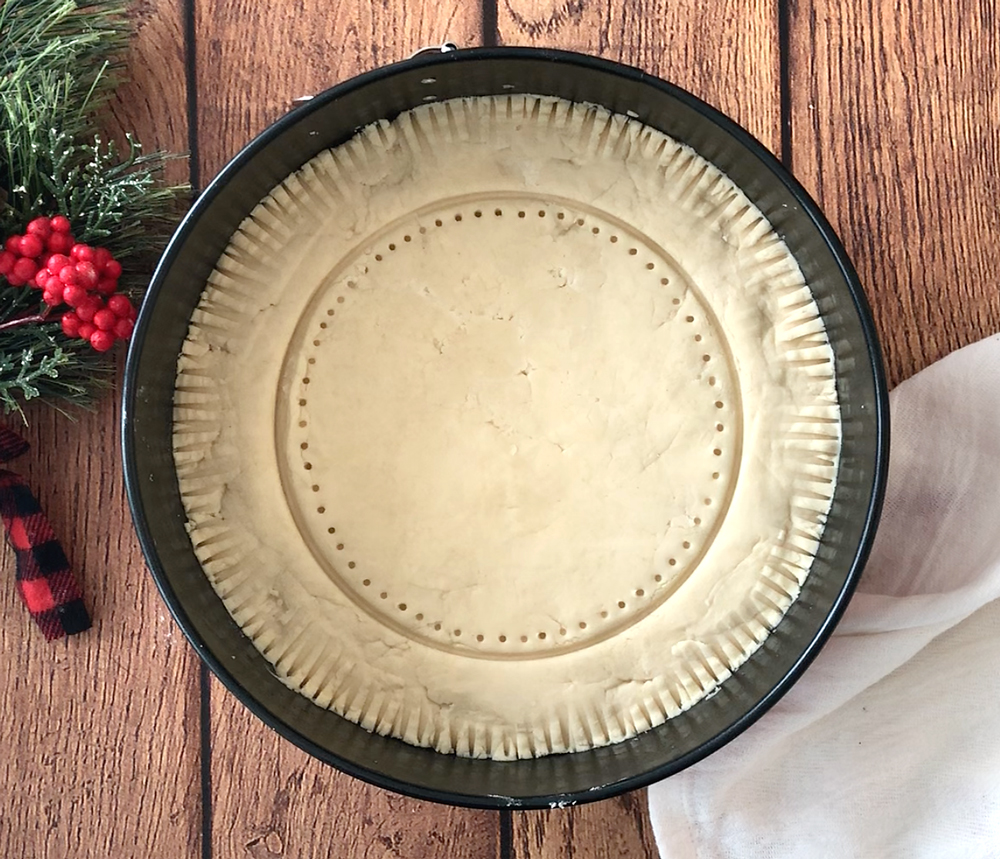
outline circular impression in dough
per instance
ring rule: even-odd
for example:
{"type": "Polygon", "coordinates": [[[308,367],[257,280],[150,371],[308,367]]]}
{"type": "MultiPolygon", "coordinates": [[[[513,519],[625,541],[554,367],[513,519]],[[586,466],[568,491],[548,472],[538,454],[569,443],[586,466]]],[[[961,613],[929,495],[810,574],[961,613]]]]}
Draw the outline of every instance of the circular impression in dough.
{"type": "Polygon", "coordinates": [[[285,682],[364,727],[444,751],[506,759],[587,748],[623,739],[669,718],[709,692],[757,647],[789,605],[808,570],[829,504],[839,436],[832,358],[815,304],[789,252],[745,196],[708,162],[658,132],[597,108],[522,96],[424,106],[313,159],[261,203],[236,234],[207,286],[179,361],[175,417],[175,458],[195,551],[227,607],[285,682]]]}
{"type": "Polygon", "coordinates": [[[741,420],[737,380],[724,334],[696,287],[662,248],[599,210],[550,198],[493,195],[432,205],[375,236],[325,277],[301,317],[287,350],[276,404],[279,468],[298,531],[318,564],[372,619],[424,644],[458,654],[496,658],[535,658],[618,634],[661,604],[703,557],[726,513],[738,469],[741,420]],[[491,244],[507,252],[482,254],[491,244]]]}

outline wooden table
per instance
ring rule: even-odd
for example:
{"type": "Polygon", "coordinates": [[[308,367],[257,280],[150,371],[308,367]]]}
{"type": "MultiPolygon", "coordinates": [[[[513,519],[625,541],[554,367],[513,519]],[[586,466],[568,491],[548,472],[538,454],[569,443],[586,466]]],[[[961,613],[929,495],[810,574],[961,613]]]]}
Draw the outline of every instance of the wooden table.
{"type": "MultiPolygon", "coordinates": [[[[550,45],[624,61],[675,81],[734,117],[783,159],[824,208],[852,255],[870,294],[893,385],[964,344],[1000,330],[1000,292],[995,275],[1000,244],[1000,10],[995,0],[742,0],[655,2],[648,0],[406,0],[255,3],[248,0],[143,0],[134,6],[137,30],[130,62],[134,79],[114,104],[113,124],[136,131],[147,144],[191,152],[191,162],[174,166],[196,186],[208,180],[245,142],[288,109],[292,100],[435,43],[550,45]]],[[[18,466],[31,479],[83,578],[97,626],[68,641],[46,645],[15,598],[12,554],[5,550],[0,598],[0,844],[17,857],[438,857],[444,858],[656,857],[643,792],[575,809],[513,814],[449,809],[400,797],[350,779],[308,758],[257,722],[202,667],[160,601],[137,546],[123,495],[115,397],[75,423],[43,407],[30,410],[32,451],[18,466]]]]}

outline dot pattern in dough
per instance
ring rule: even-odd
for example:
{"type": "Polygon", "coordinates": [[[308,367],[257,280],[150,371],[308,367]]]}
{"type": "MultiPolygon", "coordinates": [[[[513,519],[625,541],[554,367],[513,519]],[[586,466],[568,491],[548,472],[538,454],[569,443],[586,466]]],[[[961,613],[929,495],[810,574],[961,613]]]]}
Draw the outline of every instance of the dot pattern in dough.
{"type": "MultiPolygon", "coordinates": [[[[738,442],[719,443],[713,410],[701,450],[684,452],[702,456],[704,464],[699,486],[714,498],[699,497],[663,517],[687,521],[686,528],[675,525],[660,551],[660,563],[635,576],[633,582],[605,589],[586,616],[566,616],[558,607],[567,602],[557,589],[543,612],[546,624],[518,630],[519,617],[495,617],[489,627],[479,626],[473,636],[462,636],[456,630],[476,625],[470,617],[427,602],[419,584],[398,569],[372,568],[363,550],[351,549],[346,563],[334,555],[344,552],[344,543],[337,542],[335,554],[321,536],[338,514],[337,504],[306,505],[301,502],[299,481],[286,467],[286,486],[300,525],[320,564],[373,615],[415,637],[446,649],[472,650],[489,656],[540,656],[563,649],[580,647],[616,633],[645,616],[673,592],[705,554],[724,515],[738,467],[738,442]],[[694,510],[713,503],[721,513],[705,522],[694,510]],[[368,598],[366,581],[384,587],[378,601],[368,598]],[[380,604],[388,598],[392,610],[380,604]],[[627,590],[630,600],[619,598],[627,590]]],[[[375,291],[396,289],[394,279],[379,281],[380,268],[390,263],[405,265],[406,252],[436,252],[427,246],[435,236],[473,230],[472,244],[483,241],[482,212],[492,210],[498,222],[515,213],[519,231],[549,230],[573,242],[600,241],[606,236],[616,246],[629,277],[641,278],[671,309],[663,320],[675,341],[676,359],[686,361],[692,379],[704,386],[707,408],[727,410],[726,421],[737,428],[742,418],[739,411],[714,400],[721,385],[715,375],[704,376],[704,365],[721,363],[725,387],[737,401],[738,386],[724,339],[687,275],[667,255],[621,225],[610,223],[596,210],[580,212],[547,200],[481,200],[458,211],[418,213],[414,221],[401,223],[359,251],[359,259],[374,260],[374,265],[347,265],[343,275],[331,277],[315,297],[300,327],[303,337],[291,345],[285,360],[290,375],[305,357],[313,375],[321,374],[326,385],[336,385],[336,376],[325,362],[355,301],[367,304],[375,291]],[[538,212],[535,224],[520,226],[529,212],[538,212]],[[705,343],[715,344],[716,356],[701,350],[705,343]],[[413,234],[431,237],[412,245],[413,234]]],[[[290,398],[293,407],[279,401],[277,411],[303,431],[300,450],[315,433],[325,434],[324,417],[312,413],[307,390],[313,378],[304,376],[290,398]]],[[[320,495],[339,479],[335,462],[308,489],[320,495]]],[[[300,469],[316,474],[312,458],[301,458],[300,469]]],[[[460,574],[446,583],[450,590],[464,587],[460,574]]],[[[352,535],[337,522],[337,536],[350,541],[352,535]]],[[[521,373],[526,376],[535,371],[529,360],[521,373]]],[[[489,616],[489,611],[471,611],[471,617],[489,616]]],[[[352,500],[341,497],[341,509],[352,500]]],[[[579,586],[568,580],[567,591],[579,586]]],[[[487,608],[487,594],[480,605],[487,608]]]]}
{"type": "MultiPolygon", "coordinates": [[[[725,176],[686,147],[643,125],[590,106],[522,95],[440,102],[362,130],[352,141],[321,154],[279,184],[238,228],[210,277],[179,357],[174,416],[174,455],[193,551],[232,616],[287,686],[365,728],[448,753],[510,760],[606,745],[659,725],[709,693],[757,649],[800,590],[823,532],[838,463],[840,420],[831,356],[822,321],[800,271],[760,212],[725,176]],[[448,392],[434,386],[436,361],[454,359],[468,343],[498,344],[533,314],[552,336],[498,350],[519,360],[458,377],[473,406],[490,405],[490,391],[540,397],[530,416],[573,404],[552,399],[554,356],[596,354],[588,368],[622,371],[615,405],[626,412],[647,387],[692,416],[687,461],[674,463],[688,492],[676,495],[644,440],[671,436],[641,417],[659,414],[654,403],[628,413],[622,424],[642,431],[621,434],[608,407],[592,407],[609,439],[622,439],[608,470],[634,463],[633,477],[652,476],[632,510],[651,535],[666,521],[661,547],[594,567],[610,582],[596,584],[579,570],[629,526],[588,515],[560,535],[558,519],[529,503],[496,528],[531,549],[525,521],[548,531],[577,587],[570,588],[543,555],[523,554],[540,581],[525,581],[487,529],[483,557],[494,565],[475,585],[492,587],[497,606],[452,575],[455,564],[433,564],[402,577],[391,553],[416,538],[438,547],[467,525],[470,479],[491,474],[483,463],[532,454],[555,477],[563,460],[580,472],[579,452],[561,436],[526,425],[521,452],[513,452],[502,422],[468,421],[464,401],[449,398],[463,433],[436,441],[418,408],[393,440],[370,421],[368,396],[415,405],[386,372],[386,350],[405,368],[411,355],[430,374],[407,382],[425,400],[448,392]],[[534,299],[469,318],[466,295],[491,289],[482,272],[509,279],[510,257],[535,263],[534,299]],[[632,290],[567,326],[558,307],[615,291],[627,264],[632,290]],[[408,511],[385,474],[429,456],[408,511]],[[377,312],[380,294],[410,302],[412,314],[395,320],[377,312]],[[671,335],[645,358],[630,333],[647,329],[671,335]],[[356,421],[369,435],[361,448],[329,443],[356,421]],[[351,473],[352,462],[372,450],[400,454],[392,463],[376,458],[370,471],[351,473]],[[359,366],[341,346],[384,336],[359,366]],[[425,275],[442,248],[450,265],[440,284],[425,275]],[[643,313],[603,340],[617,313],[643,313]],[[463,492],[449,515],[437,502],[463,492]],[[678,371],[659,373],[664,355],[678,371]]],[[[541,469],[535,480],[557,514],[563,491],[541,469]]]]}

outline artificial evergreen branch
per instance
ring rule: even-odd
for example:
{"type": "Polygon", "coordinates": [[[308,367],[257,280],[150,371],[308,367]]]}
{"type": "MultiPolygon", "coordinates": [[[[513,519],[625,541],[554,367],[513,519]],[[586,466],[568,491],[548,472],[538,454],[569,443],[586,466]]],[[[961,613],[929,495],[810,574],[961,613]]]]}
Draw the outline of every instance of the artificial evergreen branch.
{"type": "MultiPolygon", "coordinates": [[[[68,404],[87,405],[94,393],[107,387],[111,382],[113,367],[103,356],[83,347],[73,350],[60,341],[58,321],[48,320],[42,323],[0,331],[0,405],[5,413],[21,413],[22,402],[40,397],[68,404]]],[[[0,292],[0,320],[12,321],[32,314],[33,310],[27,299],[31,297],[26,290],[3,288],[0,292]]]]}
{"type": "MultiPolygon", "coordinates": [[[[161,173],[169,156],[162,152],[144,153],[138,141],[126,134],[127,152],[101,137],[102,111],[126,75],[123,59],[131,33],[123,2],[100,0],[82,6],[72,0],[0,0],[0,238],[21,232],[34,216],[60,213],[69,217],[76,240],[106,247],[125,267],[122,285],[134,294],[143,288],[154,261],[176,223],[184,188],[164,186],[161,173]]],[[[5,413],[20,412],[23,402],[36,398],[83,404],[111,378],[112,362],[90,349],[86,342],[65,337],[56,318],[48,318],[38,290],[8,286],[0,275],[0,406],[5,413]]]]}

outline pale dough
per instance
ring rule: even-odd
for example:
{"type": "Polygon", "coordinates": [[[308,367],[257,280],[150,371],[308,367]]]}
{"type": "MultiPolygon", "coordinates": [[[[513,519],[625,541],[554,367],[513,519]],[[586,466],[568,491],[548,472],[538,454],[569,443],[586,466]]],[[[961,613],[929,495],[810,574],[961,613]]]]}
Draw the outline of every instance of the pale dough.
{"type": "Polygon", "coordinates": [[[210,580],[237,621],[290,687],[370,729],[445,752],[505,759],[584,749],[622,740],[674,716],[711,691],[756,649],[795,597],[812,561],[833,492],[840,433],[832,354],[812,295],[785,245],[733,182],[691,150],[639,123],[594,107],[539,97],[514,96],[433,103],[364,130],[345,145],[319,155],[275,189],[242,224],[209,280],[178,362],[174,436],[177,470],[194,548],[210,580]]]}

